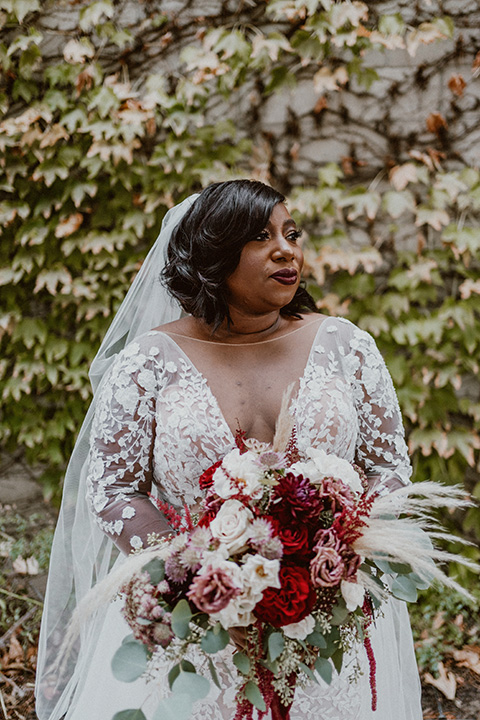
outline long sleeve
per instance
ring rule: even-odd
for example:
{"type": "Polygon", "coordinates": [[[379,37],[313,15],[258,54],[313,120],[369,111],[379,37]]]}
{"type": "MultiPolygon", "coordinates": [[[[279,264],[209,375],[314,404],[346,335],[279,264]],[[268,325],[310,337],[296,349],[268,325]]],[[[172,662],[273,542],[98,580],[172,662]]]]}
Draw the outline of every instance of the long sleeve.
{"type": "Polygon", "coordinates": [[[148,496],[152,483],[152,460],[155,431],[155,410],[157,397],[161,389],[163,365],[158,349],[154,346],[143,352],[135,341],[121,352],[111,368],[100,389],[91,431],[87,486],[87,499],[89,507],[103,531],[109,535],[120,549],[126,553],[146,545],[148,534],[153,532],[164,534],[170,530],[165,518],[153,504],[148,496]]]}
{"type": "Polygon", "coordinates": [[[356,329],[350,342],[356,366],[354,374],[353,389],[359,429],[356,450],[357,459],[366,471],[371,487],[380,492],[385,492],[409,483],[412,470],[405,441],[403,423],[393,382],[383,359],[373,339],[368,333],[356,329]]]}

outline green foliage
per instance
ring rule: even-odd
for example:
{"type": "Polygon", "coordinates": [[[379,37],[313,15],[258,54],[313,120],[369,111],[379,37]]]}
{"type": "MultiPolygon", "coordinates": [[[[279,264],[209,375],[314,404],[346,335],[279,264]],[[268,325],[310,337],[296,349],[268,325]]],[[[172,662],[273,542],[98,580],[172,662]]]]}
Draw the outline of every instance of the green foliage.
{"type": "MultiPolygon", "coordinates": [[[[1,121],[0,126],[0,280],[2,298],[0,312],[0,443],[9,450],[22,446],[28,459],[47,468],[42,479],[46,496],[59,496],[59,481],[90,398],[87,368],[110,321],[157,232],[164,213],[173,203],[208,183],[251,173],[264,178],[265,168],[252,151],[252,136],[215,110],[219,96],[238,107],[244,90],[254,90],[262,100],[293,85],[300,76],[319,98],[348,86],[368,88],[377,76],[366,62],[367,50],[406,50],[412,57],[422,44],[451,39],[453,28],[450,18],[434,18],[413,26],[397,13],[373,18],[366,3],[273,0],[256,10],[254,27],[246,10],[233,28],[212,17],[200,21],[183,48],[174,71],[140,69],[131,61],[134,45],[150,32],[156,47],[168,50],[177,36],[179,19],[170,13],[151,12],[139,28],[125,26],[118,8],[111,0],[78,3],[78,33],[65,39],[61,58],[53,62],[44,56],[48,44],[37,18],[43,10],[38,0],[0,0],[1,121]]],[[[480,205],[480,178],[476,168],[443,169],[434,155],[416,153],[416,160],[385,169],[371,184],[352,183],[338,164],[329,162],[319,169],[318,180],[290,189],[291,205],[309,232],[307,259],[313,292],[323,312],[347,316],[375,336],[392,373],[406,421],[416,477],[463,483],[480,498],[478,473],[480,402],[478,375],[480,290],[478,209],[480,205]],[[417,228],[418,240],[401,239],[406,222],[417,228]]],[[[480,538],[478,507],[445,519],[475,542],[480,538]]]]}
{"type": "Polygon", "coordinates": [[[420,671],[437,672],[438,663],[443,661],[457,649],[461,649],[469,646],[478,646],[480,642],[480,593],[477,587],[472,592],[475,599],[471,601],[460,595],[455,591],[443,586],[440,593],[438,587],[434,586],[427,590],[420,591],[418,602],[414,605],[409,606],[410,615],[415,644],[417,660],[420,671]]]}

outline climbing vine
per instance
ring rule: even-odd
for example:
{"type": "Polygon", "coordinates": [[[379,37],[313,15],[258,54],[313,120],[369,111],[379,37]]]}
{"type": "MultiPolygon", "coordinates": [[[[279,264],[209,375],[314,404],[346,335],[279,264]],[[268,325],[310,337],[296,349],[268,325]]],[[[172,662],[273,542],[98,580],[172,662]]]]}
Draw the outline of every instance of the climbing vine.
{"type": "MultiPolygon", "coordinates": [[[[88,365],[158,229],[165,210],[187,194],[211,182],[241,176],[264,178],[288,194],[291,207],[305,228],[307,265],[312,289],[323,312],[345,315],[375,336],[392,373],[406,422],[416,475],[463,483],[480,500],[478,465],[480,445],[480,389],[478,381],[480,286],[479,172],[448,149],[449,120],[434,108],[419,122],[434,142],[380,159],[376,167],[365,167],[361,157],[339,157],[300,178],[294,167],[302,142],[301,132],[280,162],[274,155],[272,134],[262,128],[266,103],[274,96],[281,98],[295,86],[306,87],[315,101],[313,115],[321,137],[322,117],[332,98],[355,86],[366,93],[380,78],[370,53],[403,53],[410,59],[431,44],[445,45],[445,56],[453,55],[459,42],[454,23],[426,4],[414,22],[400,11],[382,15],[382,3],[285,0],[237,4],[233,10],[219,0],[217,11],[205,14],[192,3],[166,2],[63,2],[64,27],[57,18],[58,4],[33,0],[0,0],[0,235],[0,343],[1,443],[9,452],[20,447],[32,463],[43,464],[45,495],[58,495],[59,480],[90,397],[88,365]]],[[[447,89],[456,102],[479,73],[479,50],[463,42],[463,52],[471,54],[472,76],[452,75],[447,89]]],[[[475,508],[453,520],[473,541],[480,539],[480,512],[475,508]]]]}

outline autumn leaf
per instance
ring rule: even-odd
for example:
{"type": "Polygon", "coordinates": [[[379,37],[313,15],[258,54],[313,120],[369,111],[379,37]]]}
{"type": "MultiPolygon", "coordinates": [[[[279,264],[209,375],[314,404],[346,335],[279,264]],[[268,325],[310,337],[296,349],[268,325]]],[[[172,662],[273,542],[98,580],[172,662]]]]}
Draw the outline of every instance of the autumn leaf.
{"type": "Polygon", "coordinates": [[[461,74],[453,74],[450,78],[449,83],[448,81],[448,86],[451,92],[458,97],[462,97],[466,86],[466,82],[461,74]]]}
{"type": "Polygon", "coordinates": [[[85,61],[85,58],[93,58],[95,54],[95,50],[94,47],[88,38],[83,38],[80,40],[71,39],[65,46],[63,50],[63,55],[66,62],[74,64],[81,63],[82,65],[85,61]]]}
{"type": "Polygon", "coordinates": [[[439,137],[444,131],[448,129],[448,125],[445,119],[442,114],[437,112],[433,112],[428,116],[426,120],[426,124],[428,131],[435,134],[439,137]]]}
{"type": "Polygon", "coordinates": [[[325,96],[322,95],[317,101],[313,109],[314,114],[318,115],[324,110],[328,107],[328,103],[325,97],[325,96]]]}
{"type": "Polygon", "coordinates": [[[429,673],[424,674],[424,682],[437,688],[447,699],[451,700],[455,699],[457,684],[456,677],[452,672],[448,672],[442,662],[438,662],[438,666],[439,678],[435,678],[429,673]]]}
{"type": "Polygon", "coordinates": [[[55,230],[55,236],[58,238],[67,237],[73,233],[79,228],[83,221],[83,213],[73,213],[67,217],[62,219],[57,226],[55,230]]]}
{"type": "Polygon", "coordinates": [[[465,647],[461,650],[457,649],[453,650],[452,654],[454,658],[459,666],[468,668],[478,675],[480,675],[480,648],[472,646],[473,647],[465,647]]]}
{"type": "Polygon", "coordinates": [[[417,168],[413,163],[405,163],[405,164],[393,167],[390,171],[389,176],[390,182],[397,191],[402,191],[411,182],[417,182],[418,177],[417,168]]]}
{"type": "Polygon", "coordinates": [[[323,67],[314,74],[313,81],[315,92],[322,93],[328,91],[336,91],[340,90],[340,86],[345,85],[348,81],[348,74],[345,67],[341,66],[333,72],[328,67],[323,67]]]}
{"type": "Polygon", "coordinates": [[[480,76],[480,51],[478,51],[473,62],[471,71],[472,75],[475,79],[479,74],[480,76]]]}

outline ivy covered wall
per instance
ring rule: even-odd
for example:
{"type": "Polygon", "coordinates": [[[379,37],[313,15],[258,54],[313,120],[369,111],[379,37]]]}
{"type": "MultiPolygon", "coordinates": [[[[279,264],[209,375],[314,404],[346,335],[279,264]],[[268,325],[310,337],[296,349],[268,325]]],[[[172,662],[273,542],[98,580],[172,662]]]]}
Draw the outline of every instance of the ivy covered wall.
{"type": "MultiPolygon", "coordinates": [[[[463,483],[479,499],[480,391],[478,362],[480,339],[480,125],[480,8],[470,0],[385,0],[366,3],[325,0],[272,0],[268,2],[123,0],[79,1],[0,0],[0,233],[0,342],[1,444],[9,451],[22,447],[32,463],[43,463],[45,494],[54,494],[90,396],[87,370],[102,335],[155,236],[166,208],[209,182],[247,175],[270,182],[285,193],[306,232],[307,268],[321,310],[346,316],[374,334],[392,372],[405,418],[416,477],[463,483]]],[[[480,512],[477,508],[449,519],[476,543],[480,537],[480,512]]]]}

